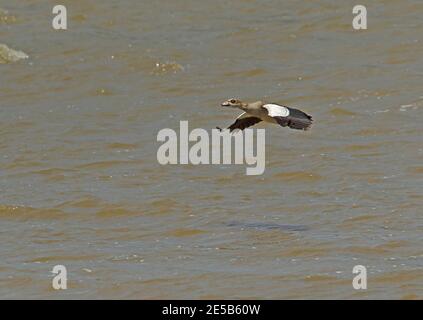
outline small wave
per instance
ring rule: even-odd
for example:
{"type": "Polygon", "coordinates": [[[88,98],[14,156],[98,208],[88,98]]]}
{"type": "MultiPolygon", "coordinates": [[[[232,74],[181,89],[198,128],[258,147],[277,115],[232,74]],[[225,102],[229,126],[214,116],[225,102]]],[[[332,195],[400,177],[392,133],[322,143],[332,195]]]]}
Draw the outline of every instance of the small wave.
{"type": "Polygon", "coordinates": [[[353,116],[357,114],[355,113],[350,111],[342,108],[333,108],[328,112],[331,114],[337,116],[353,116]]]}
{"type": "Polygon", "coordinates": [[[26,53],[9,48],[7,45],[1,44],[0,45],[0,64],[4,64],[12,62],[16,62],[22,59],[26,59],[29,57],[26,53]]]}
{"type": "Polygon", "coordinates": [[[184,71],[186,69],[180,64],[175,62],[169,61],[167,62],[156,62],[154,70],[151,73],[155,75],[165,74],[172,73],[176,73],[180,71],[184,71]]]}
{"type": "Polygon", "coordinates": [[[184,237],[190,237],[203,234],[207,232],[206,231],[198,229],[191,229],[183,228],[181,229],[177,229],[168,231],[166,234],[166,235],[179,238],[184,237]]]}
{"type": "Polygon", "coordinates": [[[417,110],[418,108],[419,107],[415,104],[409,104],[405,105],[401,105],[399,109],[399,111],[404,112],[410,110],[417,110]]]}
{"type": "Polygon", "coordinates": [[[15,16],[10,14],[8,11],[0,8],[0,23],[9,24],[15,23],[17,19],[16,18],[15,16]]]}
{"type": "Polygon", "coordinates": [[[251,70],[232,72],[228,72],[223,75],[226,77],[252,77],[262,75],[266,73],[266,70],[259,68],[255,68],[253,69],[249,69],[251,70]]]}
{"type": "Polygon", "coordinates": [[[298,171],[294,171],[296,172],[285,172],[279,173],[274,175],[275,178],[286,181],[295,182],[300,181],[313,182],[321,180],[322,178],[323,177],[318,174],[310,172],[298,171]]]}
{"type": "Polygon", "coordinates": [[[33,219],[37,220],[42,219],[62,219],[68,217],[63,211],[57,209],[51,208],[35,208],[22,206],[4,205],[0,204],[0,219],[6,218],[11,219],[33,220],[33,219]]]}

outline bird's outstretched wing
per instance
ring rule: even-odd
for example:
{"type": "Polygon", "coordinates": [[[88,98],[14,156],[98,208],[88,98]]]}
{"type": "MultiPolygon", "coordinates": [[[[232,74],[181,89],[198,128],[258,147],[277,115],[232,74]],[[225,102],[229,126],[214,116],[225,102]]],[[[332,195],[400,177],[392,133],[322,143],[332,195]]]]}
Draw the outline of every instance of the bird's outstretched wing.
{"type": "Polygon", "coordinates": [[[312,124],[312,117],[305,113],[300,110],[275,104],[266,104],[262,106],[267,110],[269,116],[275,119],[278,124],[284,127],[288,126],[290,128],[300,130],[306,130],[310,128],[312,124]]]}
{"type": "MultiPolygon", "coordinates": [[[[227,129],[231,130],[229,131],[231,132],[235,130],[236,129],[242,130],[248,127],[252,126],[261,121],[263,121],[261,119],[253,116],[248,116],[245,112],[239,116],[235,121],[234,123],[230,125],[227,129]]],[[[219,130],[223,130],[221,128],[217,127],[219,130]]]]}

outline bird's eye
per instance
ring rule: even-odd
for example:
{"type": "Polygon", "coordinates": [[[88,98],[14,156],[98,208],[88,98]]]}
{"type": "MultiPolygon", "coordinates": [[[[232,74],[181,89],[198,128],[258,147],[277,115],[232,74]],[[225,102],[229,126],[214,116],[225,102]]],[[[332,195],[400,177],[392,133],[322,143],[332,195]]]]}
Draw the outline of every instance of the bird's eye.
{"type": "Polygon", "coordinates": [[[232,104],[236,103],[236,100],[235,99],[231,99],[230,102],[230,103],[234,103],[232,104]]]}

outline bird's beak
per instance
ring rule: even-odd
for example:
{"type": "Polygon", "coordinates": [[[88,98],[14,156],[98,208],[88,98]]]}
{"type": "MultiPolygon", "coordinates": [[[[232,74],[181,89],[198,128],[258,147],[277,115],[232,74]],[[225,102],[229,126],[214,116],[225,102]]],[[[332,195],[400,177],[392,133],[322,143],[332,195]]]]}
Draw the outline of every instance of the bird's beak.
{"type": "Polygon", "coordinates": [[[221,105],[222,107],[226,107],[230,106],[229,102],[227,101],[223,102],[221,105]]]}

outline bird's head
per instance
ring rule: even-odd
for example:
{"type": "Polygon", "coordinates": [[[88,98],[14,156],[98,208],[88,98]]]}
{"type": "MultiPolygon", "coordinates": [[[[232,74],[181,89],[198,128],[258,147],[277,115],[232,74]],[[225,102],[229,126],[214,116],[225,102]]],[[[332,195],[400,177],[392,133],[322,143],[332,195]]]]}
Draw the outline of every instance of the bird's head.
{"type": "Polygon", "coordinates": [[[221,105],[223,107],[241,108],[242,108],[243,104],[242,101],[241,101],[237,99],[233,98],[223,102],[221,105]]]}

